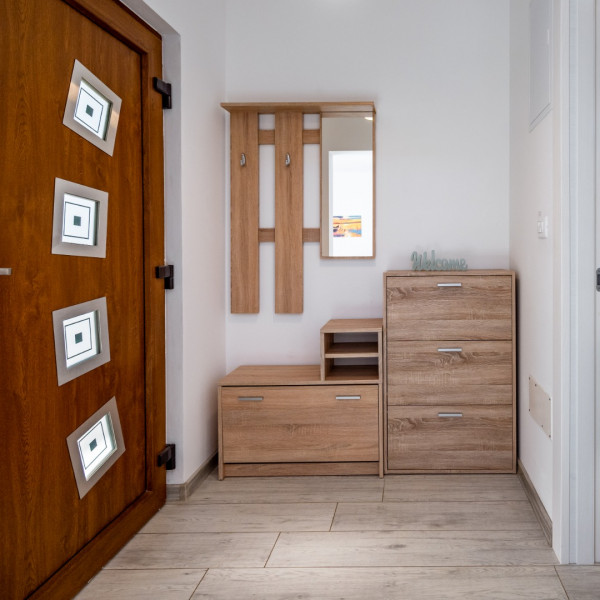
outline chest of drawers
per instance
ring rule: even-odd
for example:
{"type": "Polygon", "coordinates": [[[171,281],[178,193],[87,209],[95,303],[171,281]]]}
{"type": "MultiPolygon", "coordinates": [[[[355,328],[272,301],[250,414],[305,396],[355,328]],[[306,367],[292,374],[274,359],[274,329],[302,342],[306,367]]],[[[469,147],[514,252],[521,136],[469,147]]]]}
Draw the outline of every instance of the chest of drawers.
{"type": "Polygon", "coordinates": [[[385,468],[388,473],[423,472],[516,472],[515,325],[515,276],[513,271],[477,271],[434,273],[407,271],[391,271],[384,274],[385,300],[385,340],[384,345],[386,380],[384,412],[386,421],[385,468]]]}

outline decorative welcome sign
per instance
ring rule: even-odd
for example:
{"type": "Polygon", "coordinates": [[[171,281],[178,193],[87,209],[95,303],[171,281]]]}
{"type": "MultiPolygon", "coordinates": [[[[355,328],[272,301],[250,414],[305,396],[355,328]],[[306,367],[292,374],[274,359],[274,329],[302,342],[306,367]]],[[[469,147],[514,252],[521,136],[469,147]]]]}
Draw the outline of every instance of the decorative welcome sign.
{"type": "Polygon", "coordinates": [[[467,270],[468,268],[465,258],[457,259],[445,259],[436,258],[435,252],[433,249],[429,258],[427,252],[420,254],[415,251],[411,254],[412,269],[418,271],[444,271],[467,270]]]}

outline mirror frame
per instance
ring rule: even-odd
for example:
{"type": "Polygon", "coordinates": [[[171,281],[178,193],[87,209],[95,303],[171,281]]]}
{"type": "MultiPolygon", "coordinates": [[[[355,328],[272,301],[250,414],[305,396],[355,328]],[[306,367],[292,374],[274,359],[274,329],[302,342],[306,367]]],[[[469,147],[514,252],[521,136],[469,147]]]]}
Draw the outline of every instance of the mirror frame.
{"type": "Polygon", "coordinates": [[[376,152],[375,139],[375,108],[373,103],[358,103],[354,106],[348,106],[343,110],[329,110],[321,112],[320,175],[320,256],[324,259],[374,259],[376,255],[376,212],[375,177],[376,152]],[[329,175],[324,173],[325,163],[323,136],[323,118],[341,118],[362,118],[370,120],[372,124],[372,141],[371,145],[372,153],[372,250],[369,255],[353,255],[335,256],[325,253],[325,248],[329,247],[329,206],[330,202],[329,193],[329,175]]]}

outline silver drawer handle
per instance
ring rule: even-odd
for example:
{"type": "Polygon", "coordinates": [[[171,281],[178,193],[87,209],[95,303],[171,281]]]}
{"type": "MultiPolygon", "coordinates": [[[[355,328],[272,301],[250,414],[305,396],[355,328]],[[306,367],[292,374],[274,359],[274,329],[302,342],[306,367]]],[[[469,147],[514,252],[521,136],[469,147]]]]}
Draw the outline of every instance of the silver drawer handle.
{"type": "Polygon", "coordinates": [[[438,352],[453,353],[458,353],[462,352],[462,348],[456,347],[458,348],[438,348],[438,352]]]}
{"type": "Polygon", "coordinates": [[[360,400],[362,396],[358,395],[336,395],[336,400],[360,400]]]}
{"type": "Polygon", "coordinates": [[[0,275],[4,275],[9,276],[12,274],[12,268],[0,268],[0,275]]]}
{"type": "Polygon", "coordinates": [[[259,402],[263,401],[263,397],[258,396],[254,396],[254,397],[249,396],[247,397],[238,397],[239,402],[240,401],[251,402],[259,402]]]}
{"type": "Polygon", "coordinates": [[[458,283],[437,283],[437,287],[462,287],[462,283],[456,282],[458,283]]]}
{"type": "Polygon", "coordinates": [[[438,417],[443,418],[461,418],[463,417],[463,413],[462,413],[456,412],[458,413],[438,413],[438,417]]]}

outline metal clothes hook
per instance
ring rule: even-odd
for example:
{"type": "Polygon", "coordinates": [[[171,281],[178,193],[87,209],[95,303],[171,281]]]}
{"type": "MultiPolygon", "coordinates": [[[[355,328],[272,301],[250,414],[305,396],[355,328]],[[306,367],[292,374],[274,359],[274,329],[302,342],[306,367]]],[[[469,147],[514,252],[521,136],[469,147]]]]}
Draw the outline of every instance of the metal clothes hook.
{"type": "Polygon", "coordinates": [[[240,166],[242,166],[242,167],[246,165],[246,156],[243,152],[241,155],[240,162],[240,166]]]}
{"type": "Polygon", "coordinates": [[[290,166],[291,162],[291,158],[289,153],[286,153],[285,164],[286,166],[290,166]]]}

